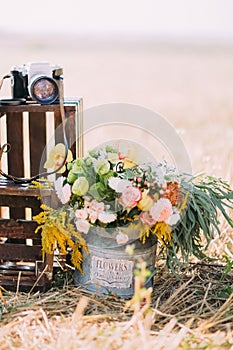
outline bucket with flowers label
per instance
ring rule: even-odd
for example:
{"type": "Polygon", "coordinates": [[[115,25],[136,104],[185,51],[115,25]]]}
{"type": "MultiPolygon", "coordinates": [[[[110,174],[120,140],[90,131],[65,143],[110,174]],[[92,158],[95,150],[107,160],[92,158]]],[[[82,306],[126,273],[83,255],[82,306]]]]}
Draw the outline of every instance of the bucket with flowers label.
{"type": "Polygon", "coordinates": [[[220,179],[209,177],[199,180],[185,174],[181,174],[173,167],[168,166],[166,162],[158,164],[151,162],[139,164],[124,156],[111,146],[90,151],[88,156],[67,163],[67,177],[61,176],[55,181],[55,189],[61,204],[55,209],[43,207],[44,211],[34,218],[39,224],[37,230],[42,230],[42,244],[44,252],[50,253],[57,247],[62,254],[66,253],[68,245],[72,250],[71,261],[76,268],[74,279],[75,284],[81,285],[86,289],[104,294],[115,293],[121,297],[131,297],[134,292],[134,271],[138,260],[143,259],[147,264],[147,268],[151,275],[145,286],[153,286],[153,275],[155,268],[156,247],[159,245],[167,259],[167,265],[175,271],[175,266],[188,262],[190,254],[202,259],[205,256],[203,250],[213,238],[215,231],[220,233],[218,217],[218,211],[223,214],[229,225],[233,228],[233,223],[227,210],[232,210],[233,204],[233,193],[229,185],[220,179]]]}
{"type": "Polygon", "coordinates": [[[99,227],[90,229],[86,238],[88,253],[83,252],[83,271],[76,269],[74,276],[74,284],[81,285],[87,290],[103,294],[115,294],[123,298],[128,298],[132,296],[134,292],[134,273],[138,261],[145,261],[148,273],[147,280],[145,284],[146,288],[153,286],[153,278],[150,278],[155,268],[156,245],[157,241],[150,236],[143,246],[138,236],[138,229],[130,229],[127,234],[117,228],[113,229],[106,229],[99,227]]]}

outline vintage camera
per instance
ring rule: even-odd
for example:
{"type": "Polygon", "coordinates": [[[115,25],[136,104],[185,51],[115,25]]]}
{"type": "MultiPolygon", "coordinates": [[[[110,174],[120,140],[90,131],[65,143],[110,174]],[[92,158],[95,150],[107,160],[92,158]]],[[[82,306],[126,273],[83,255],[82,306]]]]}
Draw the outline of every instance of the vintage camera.
{"type": "Polygon", "coordinates": [[[62,68],[56,65],[53,65],[47,62],[42,62],[38,63],[30,63],[20,66],[11,68],[11,81],[12,99],[26,99],[26,101],[36,101],[37,103],[46,105],[50,104],[59,103],[59,83],[63,78],[62,76],[63,72],[62,68]]]}

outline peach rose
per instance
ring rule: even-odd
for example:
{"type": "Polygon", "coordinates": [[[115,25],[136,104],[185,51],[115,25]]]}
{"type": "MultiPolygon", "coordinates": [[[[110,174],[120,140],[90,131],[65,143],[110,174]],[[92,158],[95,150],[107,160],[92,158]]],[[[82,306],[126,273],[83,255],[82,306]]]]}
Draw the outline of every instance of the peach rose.
{"type": "Polygon", "coordinates": [[[134,208],[138,203],[141,200],[142,196],[141,191],[136,187],[131,186],[127,186],[124,191],[123,191],[121,196],[119,199],[119,203],[125,208],[134,208]]]}
{"type": "Polygon", "coordinates": [[[156,219],[155,221],[152,216],[151,216],[149,212],[142,212],[139,217],[140,217],[140,219],[143,223],[147,225],[152,226],[156,223],[156,219]]]}
{"type": "Polygon", "coordinates": [[[166,198],[160,198],[151,208],[149,212],[153,219],[158,222],[162,222],[168,220],[168,218],[172,215],[173,211],[171,201],[166,198]]]}

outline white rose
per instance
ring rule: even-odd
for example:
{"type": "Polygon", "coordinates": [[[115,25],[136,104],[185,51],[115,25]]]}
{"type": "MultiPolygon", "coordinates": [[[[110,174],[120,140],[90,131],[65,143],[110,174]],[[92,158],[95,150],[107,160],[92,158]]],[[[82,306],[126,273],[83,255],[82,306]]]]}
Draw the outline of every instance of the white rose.
{"type": "Polygon", "coordinates": [[[165,222],[171,226],[175,225],[176,224],[177,224],[180,219],[180,215],[177,209],[175,207],[172,214],[165,222]]]}
{"type": "Polygon", "coordinates": [[[119,193],[122,193],[125,189],[127,186],[131,186],[131,185],[130,181],[114,177],[110,177],[108,181],[109,187],[110,187],[114,190],[119,193]]]}

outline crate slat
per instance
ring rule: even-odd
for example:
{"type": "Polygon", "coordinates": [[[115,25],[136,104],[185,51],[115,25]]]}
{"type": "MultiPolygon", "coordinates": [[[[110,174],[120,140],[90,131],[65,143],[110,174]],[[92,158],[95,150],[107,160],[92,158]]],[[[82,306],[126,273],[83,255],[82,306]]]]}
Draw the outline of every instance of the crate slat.
{"type": "Polygon", "coordinates": [[[42,253],[41,246],[35,245],[31,246],[23,244],[11,243],[3,243],[5,244],[0,244],[0,256],[1,260],[6,261],[21,261],[28,262],[42,259],[42,253]]]}
{"type": "Polygon", "coordinates": [[[38,279],[32,276],[22,276],[21,274],[19,279],[19,273],[17,276],[1,275],[0,276],[0,285],[4,286],[4,288],[10,291],[16,291],[17,287],[20,292],[29,292],[32,288],[34,285],[33,292],[39,291],[43,292],[47,290],[49,285],[48,281],[43,277],[36,283],[37,280],[38,279]]]}
{"type": "Polygon", "coordinates": [[[8,161],[8,172],[11,174],[19,177],[24,176],[24,164],[23,159],[24,161],[23,146],[23,117],[22,113],[17,113],[9,112],[6,119],[7,125],[7,141],[11,146],[11,150],[7,153],[8,161]]]}
{"type": "Polygon", "coordinates": [[[30,164],[31,176],[34,176],[40,173],[40,164],[44,165],[45,161],[45,155],[44,151],[46,144],[46,113],[42,112],[36,112],[32,113],[29,113],[29,129],[30,151],[30,164]]]}
{"type": "Polygon", "coordinates": [[[32,220],[22,220],[4,219],[0,219],[0,237],[12,238],[27,239],[40,239],[41,237],[40,233],[35,234],[35,230],[37,226],[36,222],[32,220]]]}

